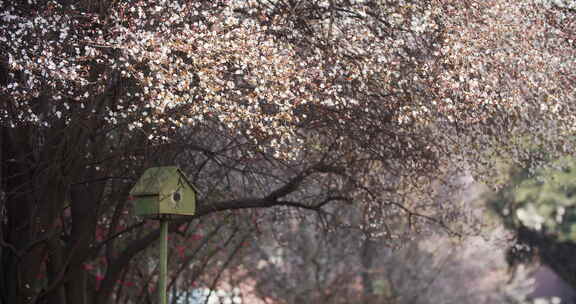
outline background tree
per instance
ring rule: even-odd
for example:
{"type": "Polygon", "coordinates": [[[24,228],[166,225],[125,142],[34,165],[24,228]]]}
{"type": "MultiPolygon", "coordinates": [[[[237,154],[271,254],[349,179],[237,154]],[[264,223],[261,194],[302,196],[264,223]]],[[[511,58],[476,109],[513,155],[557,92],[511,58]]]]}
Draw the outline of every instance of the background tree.
{"type": "Polygon", "coordinates": [[[429,234],[418,239],[397,241],[379,237],[368,239],[359,227],[342,225],[330,233],[313,227],[319,224],[315,216],[300,216],[281,221],[260,233],[247,249],[247,254],[240,258],[243,271],[239,271],[234,279],[236,286],[242,286],[242,282],[254,284],[256,294],[274,303],[348,303],[352,302],[373,303],[428,303],[440,301],[446,303],[526,303],[534,283],[528,279],[529,272],[519,268],[514,279],[510,279],[505,254],[511,233],[501,227],[493,230],[484,236],[464,237],[460,243],[441,234],[429,234]],[[367,255],[374,257],[368,263],[367,255]]]}
{"type": "Polygon", "coordinates": [[[562,278],[572,286],[576,286],[576,281],[573,275],[574,264],[570,258],[574,250],[574,216],[575,208],[573,177],[574,173],[574,161],[571,157],[549,163],[547,167],[535,170],[519,169],[512,172],[510,185],[497,193],[492,199],[491,204],[500,216],[504,219],[504,223],[516,232],[519,245],[510,249],[509,258],[511,263],[531,263],[536,259],[551,268],[562,278]]]}

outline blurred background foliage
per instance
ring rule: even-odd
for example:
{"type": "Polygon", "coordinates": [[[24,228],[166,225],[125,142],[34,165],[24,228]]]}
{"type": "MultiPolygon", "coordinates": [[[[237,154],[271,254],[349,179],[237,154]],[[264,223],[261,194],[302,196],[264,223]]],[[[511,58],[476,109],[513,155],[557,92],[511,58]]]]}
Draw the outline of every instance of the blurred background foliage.
{"type": "Polygon", "coordinates": [[[568,157],[549,161],[545,166],[537,168],[517,168],[511,167],[507,170],[508,178],[507,186],[492,194],[488,198],[487,203],[496,214],[501,217],[506,227],[513,230],[516,236],[516,244],[509,249],[507,256],[508,261],[512,266],[522,263],[538,262],[548,266],[573,287],[576,287],[576,262],[574,258],[576,251],[576,183],[576,159],[568,157]]]}

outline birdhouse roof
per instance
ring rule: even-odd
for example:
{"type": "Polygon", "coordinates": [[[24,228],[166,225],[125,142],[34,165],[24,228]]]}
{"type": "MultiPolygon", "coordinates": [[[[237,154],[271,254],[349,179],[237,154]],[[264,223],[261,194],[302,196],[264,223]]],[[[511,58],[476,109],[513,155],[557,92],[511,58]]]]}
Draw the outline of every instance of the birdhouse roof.
{"type": "Polygon", "coordinates": [[[164,167],[153,167],[146,170],[134,186],[130,192],[130,196],[158,195],[173,191],[182,185],[187,186],[194,190],[197,194],[198,190],[189,182],[181,170],[175,166],[166,166],[164,167]]]}

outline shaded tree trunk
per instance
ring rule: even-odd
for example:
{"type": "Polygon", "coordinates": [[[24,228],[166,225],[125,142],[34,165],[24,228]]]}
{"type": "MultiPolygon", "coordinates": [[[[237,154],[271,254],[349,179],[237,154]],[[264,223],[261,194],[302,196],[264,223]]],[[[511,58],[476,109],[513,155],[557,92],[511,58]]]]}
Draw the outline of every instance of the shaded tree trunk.
{"type": "Polygon", "coordinates": [[[363,289],[363,303],[369,304],[371,303],[375,303],[376,299],[376,292],[375,288],[374,275],[373,273],[375,265],[375,260],[377,253],[377,242],[369,237],[365,237],[367,238],[363,241],[362,248],[361,256],[362,270],[361,278],[363,289]]]}
{"type": "Polygon", "coordinates": [[[6,220],[1,222],[3,247],[0,258],[2,272],[0,281],[2,285],[1,298],[3,302],[13,304],[44,303],[50,304],[75,303],[84,304],[85,278],[81,264],[89,253],[97,217],[97,204],[104,185],[91,185],[90,189],[80,189],[75,192],[71,190],[71,180],[78,180],[78,158],[83,152],[76,153],[83,146],[81,142],[70,143],[70,139],[76,132],[61,126],[53,129],[51,134],[39,134],[39,129],[35,127],[2,129],[2,187],[5,192],[6,220]],[[70,204],[72,223],[70,237],[64,241],[61,237],[67,233],[62,228],[61,214],[70,204]]]}

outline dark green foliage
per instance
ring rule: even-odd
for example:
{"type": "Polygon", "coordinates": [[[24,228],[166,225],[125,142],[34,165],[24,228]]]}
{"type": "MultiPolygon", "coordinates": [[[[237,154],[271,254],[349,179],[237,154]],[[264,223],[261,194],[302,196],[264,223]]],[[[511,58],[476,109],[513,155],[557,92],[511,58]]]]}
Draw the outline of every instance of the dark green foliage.
{"type": "Polygon", "coordinates": [[[547,166],[534,170],[523,169],[512,171],[509,185],[497,193],[489,200],[489,204],[503,220],[506,226],[516,231],[518,245],[513,246],[509,251],[507,257],[510,264],[530,262],[536,259],[549,266],[571,285],[576,287],[576,261],[574,257],[576,253],[576,192],[576,161],[572,158],[565,158],[551,162],[547,166]]]}

